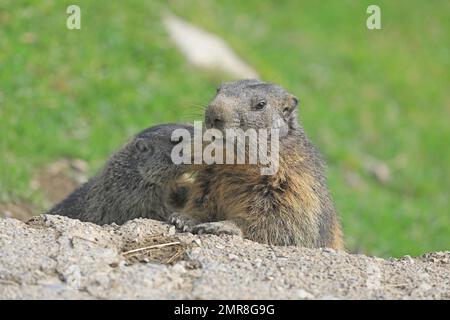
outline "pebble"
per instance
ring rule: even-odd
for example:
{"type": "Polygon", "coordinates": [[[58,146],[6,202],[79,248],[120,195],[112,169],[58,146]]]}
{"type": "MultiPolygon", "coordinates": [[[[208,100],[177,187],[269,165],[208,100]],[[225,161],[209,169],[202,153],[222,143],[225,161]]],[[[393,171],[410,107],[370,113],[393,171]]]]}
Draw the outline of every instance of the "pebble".
{"type": "Polygon", "coordinates": [[[229,259],[232,260],[237,260],[240,258],[238,256],[232,253],[228,254],[229,259]]]}
{"type": "Polygon", "coordinates": [[[171,236],[175,235],[176,231],[176,230],[175,226],[170,226],[168,230],[168,235],[171,236]]]}
{"type": "Polygon", "coordinates": [[[298,289],[294,294],[295,298],[298,299],[312,299],[315,297],[312,294],[307,291],[303,289],[298,289]]]}
{"type": "Polygon", "coordinates": [[[414,259],[411,259],[413,258],[409,255],[404,255],[406,256],[403,256],[400,260],[405,263],[414,264],[414,259]]]}
{"type": "Polygon", "coordinates": [[[172,270],[179,273],[185,273],[187,271],[185,267],[180,263],[176,263],[178,264],[173,265],[172,270]]]}

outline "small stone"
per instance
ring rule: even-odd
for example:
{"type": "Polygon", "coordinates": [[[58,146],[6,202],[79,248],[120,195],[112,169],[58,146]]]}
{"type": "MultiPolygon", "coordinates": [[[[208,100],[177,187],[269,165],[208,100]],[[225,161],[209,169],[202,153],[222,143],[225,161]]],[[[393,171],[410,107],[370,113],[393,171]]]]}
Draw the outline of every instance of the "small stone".
{"type": "Polygon", "coordinates": [[[331,248],[321,248],[321,251],[327,253],[334,253],[337,251],[331,248]]]}
{"type": "Polygon", "coordinates": [[[61,280],[59,278],[53,277],[45,277],[47,278],[39,279],[37,282],[38,285],[43,285],[48,286],[57,285],[61,284],[61,280]]]}
{"type": "Polygon", "coordinates": [[[62,272],[63,278],[63,279],[68,285],[69,286],[75,289],[79,289],[81,280],[81,274],[80,267],[77,265],[70,265],[67,269],[62,272]]]}
{"type": "Polygon", "coordinates": [[[322,296],[320,299],[323,300],[338,300],[340,299],[335,296],[327,294],[327,295],[322,296]]]}
{"type": "Polygon", "coordinates": [[[171,236],[175,235],[176,231],[176,230],[175,226],[170,226],[168,230],[168,235],[171,236]]]}
{"type": "Polygon", "coordinates": [[[312,299],[315,297],[312,294],[307,291],[303,289],[300,289],[295,292],[295,298],[298,299],[312,299]]]}
{"type": "Polygon", "coordinates": [[[72,159],[70,163],[71,167],[79,172],[84,173],[86,173],[88,170],[88,165],[86,161],[79,159],[72,159]]]}
{"type": "Polygon", "coordinates": [[[201,251],[202,250],[198,247],[195,247],[191,249],[190,252],[192,255],[198,255],[201,251]]]}
{"type": "Polygon", "coordinates": [[[178,264],[173,265],[172,270],[176,272],[183,273],[185,273],[187,271],[185,267],[180,263],[176,263],[178,264]]]}
{"type": "Polygon", "coordinates": [[[406,255],[402,257],[401,260],[402,262],[410,264],[414,264],[414,259],[411,259],[413,258],[409,255],[406,255]]]}
{"type": "Polygon", "coordinates": [[[370,158],[366,160],[365,166],[367,171],[371,174],[372,174],[375,179],[382,184],[386,184],[390,181],[391,177],[391,171],[388,165],[382,161],[374,158],[370,158]]]}
{"type": "Polygon", "coordinates": [[[254,260],[254,264],[256,268],[260,268],[262,265],[262,260],[258,258],[254,260]]]}
{"type": "Polygon", "coordinates": [[[429,283],[423,282],[425,283],[420,284],[419,289],[423,291],[427,291],[432,289],[432,287],[429,283]]]}
{"type": "Polygon", "coordinates": [[[232,253],[231,252],[228,256],[230,260],[237,260],[240,258],[238,256],[232,253]]]}

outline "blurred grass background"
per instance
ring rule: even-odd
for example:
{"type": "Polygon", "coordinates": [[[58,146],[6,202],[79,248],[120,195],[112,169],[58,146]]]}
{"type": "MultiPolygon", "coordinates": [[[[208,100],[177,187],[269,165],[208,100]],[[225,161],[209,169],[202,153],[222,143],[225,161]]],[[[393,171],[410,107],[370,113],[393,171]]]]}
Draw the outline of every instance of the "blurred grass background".
{"type": "Polygon", "coordinates": [[[382,256],[418,255],[424,252],[450,249],[450,217],[449,200],[450,178],[450,99],[449,90],[450,50],[449,1],[256,1],[124,1],[50,1],[0,0],[0,97],[1,169],[0,202],[23,201],[44,209],[41,192],[30,188],[30,180],[36,169],[59,158],[83,159],[89,163],[92,174],[103,164],[108,155],[135,133],[150,125],[164,122],[202,120],[201,109],[214,94],[216,85],[229,78],[225,75],[197,69],[187,64],[169,40],[161,22],[161,15],[168,10],[222,37],[268,81],[279,83],[298,96],[302,102],[300,115],[306,131],[327,159],[330,188],[343,222],[349,250],[382,256]],[[379,4],[382,14],[382,31],[366,29],[366,9],[369,4],[379,4]],[[82,7],[81,30],[66,30],[66,7],[74,3],[82,7]],[[388,181],[380,182],[367,169],[367,159],[376,159],[391,169],[388,181]]]}

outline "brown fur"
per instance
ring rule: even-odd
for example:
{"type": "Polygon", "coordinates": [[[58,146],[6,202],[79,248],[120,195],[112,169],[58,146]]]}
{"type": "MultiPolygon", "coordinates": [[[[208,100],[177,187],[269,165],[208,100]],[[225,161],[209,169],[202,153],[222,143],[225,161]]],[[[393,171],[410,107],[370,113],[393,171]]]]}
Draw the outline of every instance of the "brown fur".
{"type": "Polygon", "coordinates": [[[226,229],[229,234],[229,223],[233,222],[247,239],[272,245],[292,245],[308,247],[329,247],[337,249],[344,249],[340,223],[327,187],[324,171],[324,165],[318,152],[309,140],[297,121],[295,108],[298,100],[280,87],[252,80],[246,80],[222,86],[206,112],[206,123],[213,127],[224,129],[239,123],[238,127],[245,129],[252,128],[266,128],[272,126],[271,117],[276,116],[286,122],[281,128],[284,133],[280,138],[279,169],[276,174],[269,176],[261,175],[260,168],[256,165],[214,165],[202,166],[197,170],[195,182],[188,192],[188,202],[182,213],[188,220],[191,226],[196,223],[201,224],[190,229],[196,231],[202,224],[209,227],[202,228],[207,232],[220,233],[213,229],[220,226],[216,221],[227,221],[226,229]],[[266,97],[267,107],[259,112],[254,111],[247,101],[259,101],[266,97]]]}
{"type": "Polygon", "coordinates": [[[282,149],[280,153],[280,167],[278,173],[272,176],[262,176],[258,166],[244,165],[216,165],[206,166],[198,170],[195,181],[188,194],[189,201],[182,212],[198,223],[218,221],[232,221],[241,229],[244,237],[257,242],[275,245],[293,245],[309,247],[329,247],[337,249],[343,249],[342,233],[339,222],[336,216],[332,214],[326,220],[325,232],[327,236],[321,235],[320,224],[320,216],[325,211],[335,210],[331,207],[324,206],[322,199],[330,200],[328,194],[319,181],[314,178],[314,172],[308,169],[309,162],[296,153],[287,153],[282,149]]]}

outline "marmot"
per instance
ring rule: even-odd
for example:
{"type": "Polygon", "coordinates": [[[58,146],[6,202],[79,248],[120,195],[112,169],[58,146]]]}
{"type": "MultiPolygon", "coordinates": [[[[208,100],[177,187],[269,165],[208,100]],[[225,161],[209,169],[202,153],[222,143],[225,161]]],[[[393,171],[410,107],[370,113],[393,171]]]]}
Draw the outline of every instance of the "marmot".
{"type": "Polygon", "coordinates": [[[189,165],[181,164],[176,166],[171,159],[171,154],[173,146],[181,141],[171,141],[172,132],[176,129],[187,129],[192,135],[193,131],[192,125],[166,124],[147,128],[135,136],[132,140],[111,156],[99,174],[93,177],[77,189],[61,202],[53,207],[48,213],[66,216],[98,224],[108,224],[112,223],[121,224],[129,220],[140,217],[166,221],[173,210],[168,203],[172,203],[181,206],[183,202],[184,187],[181,181],[184,173],[188,171],[189,165]]]}
{"type": "Polygon", "coordinates": [[[172,214],[170,221],[179,228],[196,233],[222,233],[241,234],[246,238],[258,242],[273,245],[291,245],[309,247],[329,247],[343,250],[343,238],[339,219],[328,191],[323,162],[319,153],[307,137],[297,118],[297,109],[298,99],[280,86],[255,80],[240,80],[221,85],[205,111],[205,123],[207,128],[216,128],[222,131],[229,128],[252,129],[279,129],[279,170],[273,175],[261,175],[257,165],[205,165],[198,169],[195,182],[189,193],[186,206],[181,212],[172,214]]]}

